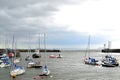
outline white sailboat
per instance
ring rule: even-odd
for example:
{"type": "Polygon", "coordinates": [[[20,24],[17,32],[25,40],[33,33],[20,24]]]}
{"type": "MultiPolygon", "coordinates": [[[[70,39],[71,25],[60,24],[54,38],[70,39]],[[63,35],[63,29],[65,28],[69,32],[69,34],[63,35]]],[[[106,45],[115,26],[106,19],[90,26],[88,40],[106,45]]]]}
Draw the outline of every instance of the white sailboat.
{"type": "Polygon", "coordinates": [[[14,69],[10,71],[10,75],[13,76],[15,76],[20,75],[25,73],[25,71],[24,67],[16,65],[14,65],[14,69]]]}
{"type": "Polygon", "coordinates": [[[17,49],[17,41],[15,41],[15,52],[14,50],[15,54],[14,59],[14,63],[19,63],[21,59],[20,56],[18,58],[17,55],[18,53],[16,47],[17,49]]]}
{"type": "Polygon", "coordinates": [[[7,50],[8,46],[8,40],[6,35],[5,44],[5,50],[3,50],[1,54],[2,54],[0,57],[0,68],[2,68],[9,67],[11,63],[10,64],[9,58],[7,54],[8,54],[7,50]]]}
{"type": "Polygon", "coordinates": [[[85,64],[94,65],[98,65],[98,60],[93,59],[95,58],[90,57],[90,36],[89,34],[88,43],[88,47],[86,51],[85,56],[84,62],[85,64]]]}
{"type": "Polygon", "coordinates": [[[37,61],[34,67],[37,68],[42,68],[41,62],[41,58],[40,49],[40,33],[39,35],[38,42],[38,46],[37,53],[36,53],[39,57],[37,60],[37,61]]]}
{"type": "Polygon", "coordinates": [[[41,57],[40,50],[40,35],[39,33],[38,45],[39,43],[38,50],[37,48],[32,56],[32,58],[40,58],[41,57]]]}
{"type": "Polygon", "coordinates": [[[33,60],[30,55],[31,53],[31,37],[29,32],[29,38],[28,36],[29,43],[28,56],[26,57],[26,61],[28,61],[27,66],[27,68],[34,68],[35,64],[36,64],[33,60]]]}
{"type": "Polygon", "coordinates": [[[42,75],[46,76],[50,75],[50,70],[48,68],[47,64],[47,60],[46,47],[46,34],[44,32],[44,47],[45,51],[44,55],[45,59],[45,63],[43,67],[42,68],[42,75]]]}
{"type": "MultiPolygon", "coordinates": [[[[20,66],[19,66],[16,64],[14,64],[14,57],[12,57],[11,60],[10,73],[11,76],[14,77],[18,75],[26,73],[25,72],[25,71],[24,67],[20,66]]],[[[13,36],[12,49],[13,50],[15,44],[14,39],[14,34],[13,36]]],[[[14,54],[14,56],[15,56],[15,55],[14,54]]]]}
{"type": "Polygon", "coordinates": [[[0,68],[2,68],[9,67],[11,63],[10,64],[9,57],[7,56],[2,58],[1,57],[0,64],[0,68]]]}

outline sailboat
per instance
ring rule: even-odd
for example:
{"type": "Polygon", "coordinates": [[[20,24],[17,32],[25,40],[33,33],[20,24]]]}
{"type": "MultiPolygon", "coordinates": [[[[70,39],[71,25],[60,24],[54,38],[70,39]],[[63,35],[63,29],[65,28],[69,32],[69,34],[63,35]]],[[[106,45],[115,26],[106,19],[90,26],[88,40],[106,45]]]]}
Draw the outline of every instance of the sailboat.
{"type": "MultiPolygon", "coordinates": [[[[15,54],[14,59],[14,63],[19,63],[21,59],[19,51],[15,50],[17,49],[15,48],[14,52],[15,54]],[[18,55],[19,55],[19,56],[18,57],[18,55]]],[[[17,41],[15,41],[15,47],[18,47],[17,46],[17,41]]]]}
{"type": "Polygon", "coordinates": [[[8,53],[8,49],[7,51],[8,45],[8,41],[6,37],[5,44],[5,51],[4,49],[1,53],[0,60],[0,67],[2,68],[9,67],[11,63],[10,64],[8,53]]]}
{"type": "Polygon", "coordinates": [[[10,57],[6,56],[2,58],[1,57],[0,64],[1,69],[2,68],[9,67],[11,63],[10,64],[9,58],[10,57]]]}
{"type": "Polygon", "coordinates": [[[35,68],[42,68],[41,61],[40,57],[41,59],[40,49],[40,33],[39,35],[38,44],[39,42],[37,53],[36,53],[39,57],[34,67],[35,68]]]}
{"type": "Polygon", "coordinates": [[[89,34],[88,43],[88,47],[86,51],[84,62],[85,64],[94,65],[98,65],[98,60],[95,59],[89,56],[90,54],[90,36],[89,34]],[[87,55],[88,55],[88,56],[87,57],[87,55]]]}
{"type": "Polygon", "coordinates": [[[32,54],[32,58],[40,58],[41,57],[39,49],[36,49],[33,55],[32,54]]]}
{"type": "MultiPolygon", "coordinates": [[[[10,73],[11,76],[14,77],[18,75],[26,73],[25,72],[25,71],[24,67],[21,66],[14,63],[14,59],[15,55],[12,55],[11,60],[10,73]]],[[[14,54],[14,49],[13,49],[15,44],[14,39],[14,34],[13,37],[12,48],[12,52],[10,52],[14,54]]]]}
{"type": "Polygon", "coordinates": [[[27,66],[27,68],[34,68],[35,64],[36,64],[32,58],[30,56],[31,52],[31,48],[30,44],[31,43],[30,39],[30,32],[29,34],[29,42],[30,42],[29,44],[28,55],[25,60],[28,61],[27,66]]]}
{"type": "Polygon", "coordinates": [[[11,76],[15,76],[20,75],[25,73],[25,71],[24,67],[20,66],[15,64],[14,66],[14,70],[11,70],[10,73],[11,76]]]}
{"type": "MultiPolygon", "coordinates": [[[[50,75],[50,70],[48,68],[47,64],[47,60],[46,47],[46,41],[45,37],[46,39],[46,34],[44,32],[44,47],[45,51],[44,49],[45,53],[44,51],[45,62],[44,66],[42,68],[42,74],[43,76],[47,76],[50,75]]],[[[41,75],[40,74],[40,76],[41,76],[41,75]]]]}
{"type": "Polygon", "coordinates": [[[108,53],[109,48],[110,50],[111,42],[109,40],[108,45],[108,49],[105,49],[107,53],[107,56],[106,54],[104,59],[102,59],[102,66],[107,67],[114,67],[119,66],[118,60],[110,55],[110,53],[108,53]]]}

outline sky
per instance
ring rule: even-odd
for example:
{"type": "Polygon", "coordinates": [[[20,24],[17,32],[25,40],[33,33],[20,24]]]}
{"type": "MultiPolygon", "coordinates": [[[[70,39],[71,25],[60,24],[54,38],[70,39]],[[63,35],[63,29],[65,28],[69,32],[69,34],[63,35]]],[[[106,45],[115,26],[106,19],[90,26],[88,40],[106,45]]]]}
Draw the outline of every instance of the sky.
{"type": "Polygon", "coordinates": [[[44,49],[44,38],[43,34],[45,33],[46,34],[45,39],[46,43],[46,47],[49,49],[85,49],[88,45],[88,37],[90,34],[90,48],[93,49],[100,49],[104,48],[104,44],[108,45],[108,41],[111,41],[111,47],[109,48],[120,48],[120,36],[119,38],[120,33],[119,28],[120,30],[120,10],[119,12],[120,4],[119,6],[120,2],[119,0],[70,0],[19,0],[0,0],[0,47],[3,48],[8,47],[13,48],[12,43],[13,45],[13,35],[15,36],[14,41],[16,41],[17,48],[36,48],[38,47],[39,39],[40,38],[40,47],[44,49]],[[40,33],[40,37],[39,36],[40,33]]]}

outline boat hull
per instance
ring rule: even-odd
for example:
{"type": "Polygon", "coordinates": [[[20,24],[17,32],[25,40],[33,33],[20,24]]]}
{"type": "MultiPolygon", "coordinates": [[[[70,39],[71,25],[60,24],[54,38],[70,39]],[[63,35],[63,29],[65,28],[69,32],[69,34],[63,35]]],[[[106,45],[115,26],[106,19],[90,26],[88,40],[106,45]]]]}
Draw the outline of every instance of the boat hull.
{"type": "Polygon", "coordinates": [[[10,72],[11,77],[12,76],[17,75],[15,76],[20,75],[25,73],[25,70],[23,69],[16,69],[10,72]]]}
{"type": "Polygon", "coordinates": [[[93,65],[97,65],[97,63],[95,62],[91,62],[85,61],[84,60],[85,64],[93,65]]]}
{"type": "Polygon", "coordinates": [[[114,67],[119,66],[119,64],[102,64],[103,67],[114,67]]]}

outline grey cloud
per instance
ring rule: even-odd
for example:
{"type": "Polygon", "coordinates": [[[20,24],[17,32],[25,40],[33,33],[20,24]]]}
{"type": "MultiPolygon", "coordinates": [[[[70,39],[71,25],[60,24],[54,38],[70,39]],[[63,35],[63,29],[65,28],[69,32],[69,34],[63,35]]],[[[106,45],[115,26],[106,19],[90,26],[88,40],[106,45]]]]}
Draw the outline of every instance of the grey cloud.
{"type": "MultiPolygon", "coordinates": [[[[2,35],[1,35],[4,39],[5,34],[9,34],[10,38],[12,36],[14,32],[15,32],[19,39],[26,39],[26,37],[28,34],[29,31],[32,35],[34,40],[34,35],[38,34],[39,33],[48,33],[48,35],[55,38],[56,35],[65,35],[62,33],[65,33],[66,34],[65,28],[63,29],[56,27],[60,25],[57,25],[51,24],[54,19],[52,16],[56,13],[55,12],[59,11],[59,6],[67,4],[75,4],[72,2],[77,2],[74,0],[0,0],[0,34],[4,34],[2,35]]],[[[23,41],[25,40],[20,40],[23,41]]],[[[66,33],[68,34],[70,33],[66,33]]]]}
{"type": "Polygon", "coordinates": [[[45,4],[46,3],[47,4],[51,4],[57,6],[63,4],[67,4],[65,3],[69,4],[75,2],[75,0],[0,0],[0,8],[10,9],[22,7],[25,7],[29,5],[33,5],[38,3],[45,4]]]}

